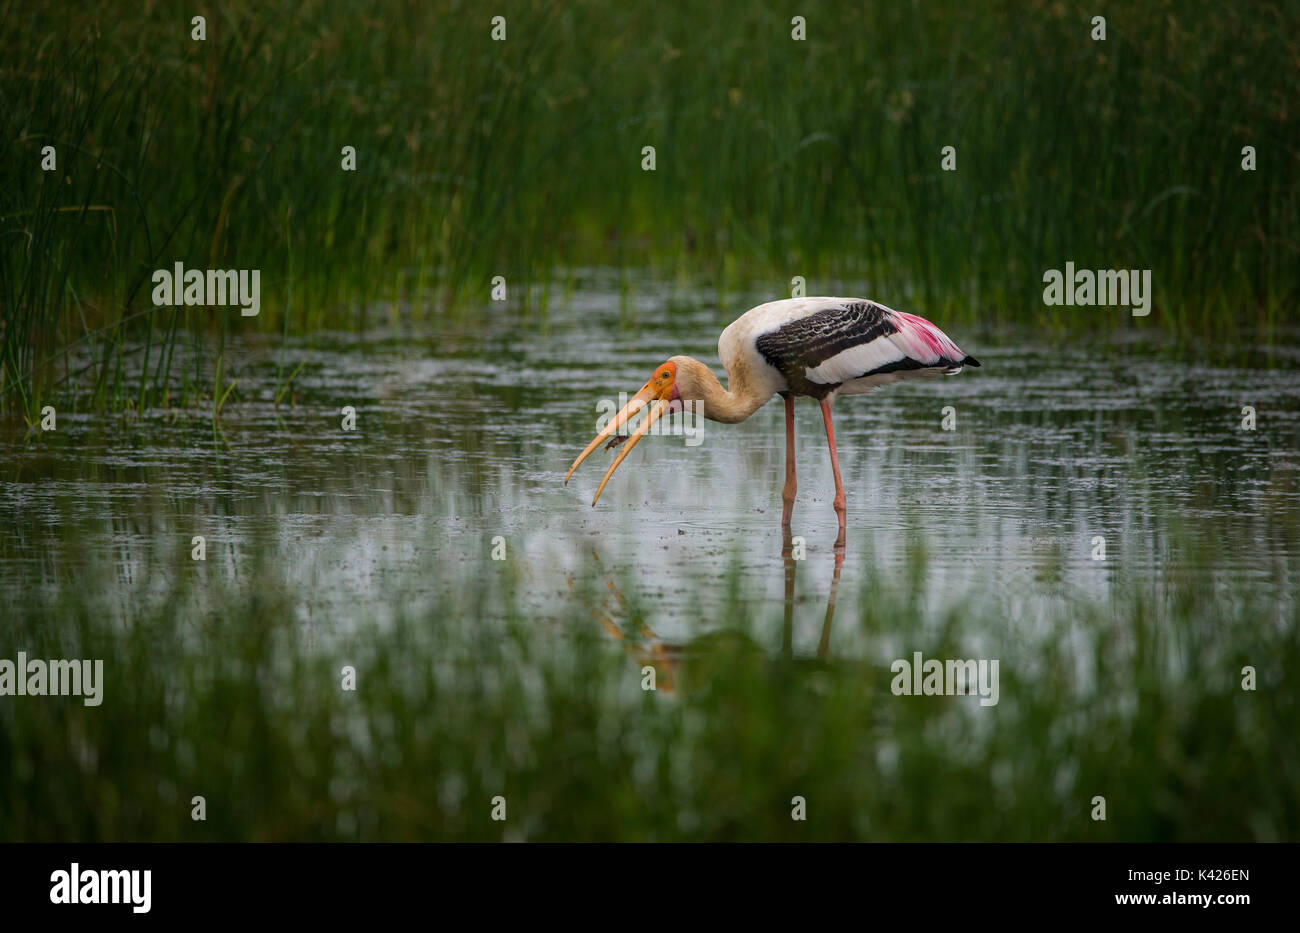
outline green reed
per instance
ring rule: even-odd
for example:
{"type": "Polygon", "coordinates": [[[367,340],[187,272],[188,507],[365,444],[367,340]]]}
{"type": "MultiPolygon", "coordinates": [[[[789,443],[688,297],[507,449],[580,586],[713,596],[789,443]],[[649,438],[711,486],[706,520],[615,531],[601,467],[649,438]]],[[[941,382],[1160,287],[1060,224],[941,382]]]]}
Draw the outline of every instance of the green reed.
{"type": "MultiPolygon", "coordinates": [[[[381,303],[415,319],[481,306],[493,275],[506,276],[514,302],[528,302],[528,285],[578,267],[617,266],[673,280],[786,295],[796,274],[817,294],[831,281],[948,322],[1026,323],[1068,328],[1166,326],[1193,340],[1259,328],[1266,343],[1292,317],[1297,298],[1296,71],[1300,25],[1292,5],[1229,6],[1189,0],[1110,14],[1106,42],[1093,42],[1087,5],[823,4],[807,12],[808,41],[792,41],[790,14],[739,2],[674,7],[528,1],[509,7],[506,42],[491,41],[489,14],[466,2],[390,4],[382,16],[364,3],[312,4],[231,2],[208,12],[206,42],[190,40],[192,7],[170,1],[127,13],[65,2],[3,8],[0,50],[0,406],[32,416],[53,392],[99,407],[151,407],[175,390],[168,361],[180,330],[359,328],[381,303]],[[1156,311],[1143,322],[1100,310],[1044,308],[1041,274],[1070,260],[1086,268],[1152,268],[1156,311]],[[261,268],[263,315],[229,324],[226,311],[153,307],[150,274],[179,260],[192,268],[261,268]],[[42,146],[56,146],[58,170],[41,171],[42,146]],[[341,171],[342,146],[356,147],[357,172],[341,171]],[[957,148],[957,171],[940,170],[940,149],[957,148]],[[641,171],[642,147],[656,146],[657,171],[641,171]],[[1257,149],[1258,171],[1241,171],[1244,145],[1257,149]]],[[[225,388],[212,383],[202,391],[212,405],[225,388]]]]}

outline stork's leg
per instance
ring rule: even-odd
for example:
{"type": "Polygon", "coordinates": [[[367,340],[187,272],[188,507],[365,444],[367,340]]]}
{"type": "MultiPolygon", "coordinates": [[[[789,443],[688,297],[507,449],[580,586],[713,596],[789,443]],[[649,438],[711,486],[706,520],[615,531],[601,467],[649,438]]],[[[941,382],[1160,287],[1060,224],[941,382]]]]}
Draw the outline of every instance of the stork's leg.
{"type": "Polygon", "coordinates": [[[782,651],[784,657],[788,660],[793,659],[793,617],[797,562],[793,557],[793,541],[790,528],[787,526],[783,528],[783,546],[782,553],[784,568],[784,617],[782,651]]]}
{"type": "Polygon", "coordinates": [[[786,439],[786,477],[782,495],[783,504],[782,523],[783,527],[787,527],[791,524],[792,511],[797,489],[794,444],[795,433],[794,426],[794,404],[793,397],[787,395],[784,400],[785,404],[786,439]]]}
{"type": "Polygon", "coordinates": [[[826,431],[836,489],[836,493],[833,504],[838,517],[840,532],[842,537],[846,522],[846,499],[839,467],[831,411],[831,403],[829,399],[822,399],[821,405],[826,431]]]}

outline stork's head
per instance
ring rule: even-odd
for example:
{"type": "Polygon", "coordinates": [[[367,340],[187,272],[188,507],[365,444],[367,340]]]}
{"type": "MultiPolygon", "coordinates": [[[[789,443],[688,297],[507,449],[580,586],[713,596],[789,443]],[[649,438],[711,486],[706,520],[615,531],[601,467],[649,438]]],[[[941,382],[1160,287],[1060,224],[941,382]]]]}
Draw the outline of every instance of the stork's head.
{"type": "Polygon", "coordinates": [[[614,436],[611,447],[627,441],[605,474],[593,499],[594,505],[613,473],[634,446],[665,413],[681,409],[682,394],[679,390],[680,363],[685,357],[674,357],[656,368],[648,381],[632,398],[627,405],[614,416],[574,461],[565,478],[566,483],[580,464],[606,439],[614,436]],[[649,411],[632,434],[619,433],[635,414],[648,407],[649,411]]]}

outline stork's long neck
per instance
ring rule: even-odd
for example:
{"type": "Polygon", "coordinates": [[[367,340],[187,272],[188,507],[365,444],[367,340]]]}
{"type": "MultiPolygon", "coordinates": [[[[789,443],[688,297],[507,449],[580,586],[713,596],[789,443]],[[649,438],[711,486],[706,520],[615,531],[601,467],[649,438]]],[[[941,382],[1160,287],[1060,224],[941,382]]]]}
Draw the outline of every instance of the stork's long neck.
{"type": "Polygon", "coordinates": [[[773,391],[765,389],[750,378],[749,370],[741,365],[728,371],[729,390],[723,386],[708,366],[697,360],[688,358],[693,365],[689,367],[694,379],[694,393],[704,400],[704,416],[710,420],[725,423],[736,423],[746,420],[772,397],[773,391]]]}

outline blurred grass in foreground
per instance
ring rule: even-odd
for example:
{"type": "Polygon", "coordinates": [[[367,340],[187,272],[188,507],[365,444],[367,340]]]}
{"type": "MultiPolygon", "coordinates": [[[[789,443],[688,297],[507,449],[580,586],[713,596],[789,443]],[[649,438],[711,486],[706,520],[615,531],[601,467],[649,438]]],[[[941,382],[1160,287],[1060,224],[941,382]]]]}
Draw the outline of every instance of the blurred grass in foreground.
{"type": "Polygon", "coordinates": [[[451,594],[427,613],[403,613],[400,591],[379,602],[399,614],[392,625],[367,622],[375,606],[310,632],[296,620],[302,594],[287,593],[266,553],[241,568],[237,587],[208,582],[197,564],[126,584],[89,574],[76,586],[8,593],[3,642],[12,656],[104,659],[104,704],[88,709],[75,697],[7,697],[0,701],[0,840],[105,840],[1300,840],[1299,629],[1296,609],[1215,584],[1207,567],[1171,573],[1164,585],[1120,593],[1103,605],[1068,598],[1054,617],[1018,618],[1005,601],[974,593],[959,611],[936,617],[908,583],[875,588],[863,619],[838,618],[836,627],[861,627],[877,657],[788,660],[763,648],[779,630],[781,607],[759,620],[728,608],[671,671],[676,693],[643,693],[641,667],[583,606],[603,586],[599,578],[577,581],[571,619],[538,621],[512,564],[497,564],[474,580],[447,581],[451,594]],[[894,697],[889,662],[916,650],[935,658],[996,657],[1001,661],[1000,704],[982,709],[974,698],[894,697]],[[1258,692],[1241,691],[1241,667],[1258,667],[1258,692]],[[1107,821],[1089,819],[1094,794],[1107,797],[1107,821]],[[507,798],[507,823],[488,818],[496,794],[507,798]],[[189,819],[194,795],[206,797],[207,822],[189,819]],[[791,821],[791,797],[807,800],[807,822],[791,821]],[[344,664],[357,670],[356,692],[339,689],[344,664]]]}
{"type": "Polygon", "coordinates": [[[1110,328],[1135,326],[1126,314],[1095,309],[1044,309],[1041,276],[1046,268],[1152,268],[1156,292],[1152,322],[1198,338],[1258,328],[1265,343],[1295,309],[1299,273],[1296,117],[1300,22],[1295,4],[1152,3],[1111,13],[1105,43],[1089,38],[1094,7],[1073,4],[825,3],[806,10],[808,41],[791,41],[790,13],[732,0],[692,7],[527,0],[506,4],[507,42],[490,41],[490,11],[472,3],[329,4],[275,1],[224,3],[207,9],[207,41],[190,40],[192,5],[166,1],[127,11],[65,2],[5,5],[0,25],[0,405],[34,415],[53,391],[88,393],[97,407],[157,406],[172,387],[172,348],[182,330],[223,338],[227,328],[361,327],[378,302],[389,301],[419,317],[481,304],[494,274],[507,276],[513,302],[546,302],[525,286],[592,265],[652,271],[659,281],[707,281],[727,292],[758,280],[773,297],[788,293],[791,277],[861,283],[857,290],[956,325],[977,320],[1110,328]],[[191,268],[261,268],[263,314],[251,324],[224,310],[152,308],[150,273],[178,261],[191,268]],[[957,172],[940,171],[940,148],[957,147],[957,172]],[[40,171],[42,146],[57,147],[58,171],[40,171]],[[642,146],[657,147],[657,172],[641,171],[642,146]],[[1241,171],[1242,146],[1256,147],[1259,170],[1241,171]],[[358,171],[342,172],[340,150],[354,145],[358,171]],[[128,332],[144,358],[122,365],[128,332]]]}

